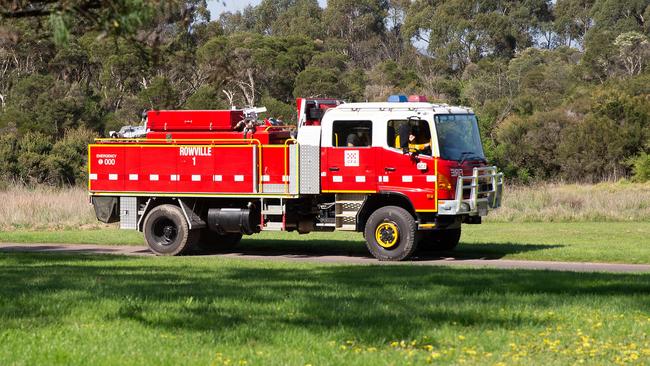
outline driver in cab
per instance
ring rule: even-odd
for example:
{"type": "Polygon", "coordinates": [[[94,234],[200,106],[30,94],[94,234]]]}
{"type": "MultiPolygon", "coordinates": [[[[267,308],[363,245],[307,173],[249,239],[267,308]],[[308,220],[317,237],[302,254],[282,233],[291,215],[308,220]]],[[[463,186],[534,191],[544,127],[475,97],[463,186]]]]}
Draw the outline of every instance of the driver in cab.
{"type": "Polygon", "coordinates": [[[395,146],[399,146],[403,151],[405,153],[430,154],[431,150],[431,140],[430,136],[425,136],[417,126],[410,126],[406,124],[400,126],[398,136],[396,137],[395,146]]]}

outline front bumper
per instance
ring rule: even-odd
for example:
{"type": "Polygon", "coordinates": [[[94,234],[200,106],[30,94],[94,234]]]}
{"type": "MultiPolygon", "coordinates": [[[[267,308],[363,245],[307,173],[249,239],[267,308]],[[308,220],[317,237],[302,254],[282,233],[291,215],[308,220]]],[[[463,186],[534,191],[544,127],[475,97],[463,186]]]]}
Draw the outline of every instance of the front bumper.
{"type": "Polygon", "coordinates": [[[485,216],[490,209],[495,209],[501,206],[501,201],[503,189],[503,173],[497,173],[497,168],[494,166],[490,167],[474,167],[472,176],[459,176],[457,180],[455,200],[440,200],[438,204],[438,215],[458,215],[485,216]]]}

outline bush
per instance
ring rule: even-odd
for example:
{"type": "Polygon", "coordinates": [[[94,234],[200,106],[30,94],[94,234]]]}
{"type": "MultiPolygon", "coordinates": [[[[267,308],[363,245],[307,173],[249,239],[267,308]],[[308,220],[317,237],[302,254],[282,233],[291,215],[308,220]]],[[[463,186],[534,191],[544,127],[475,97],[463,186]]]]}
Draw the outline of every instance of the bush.
{"type": "Polygon", "coordinates": [[[27,132],[20,140],[18,144],[17,173],[19,180],[26,184],[43,183],[47,182],[49,176],[46,161],[53,145],[51,137],[38,132],[27,132]]]}
{"type": "Polygon", "coordinates": [[[637,156],[630,161],[631,163],[633,175],[633,180],[637,182],[645,182],[650,181],[650,154],[643,152],[637,156]]]}
{"type": "Polygon", "coordinates": [[[268,111],[264,116],[271,117],[280,119],[288,124],[296,124],[296,110],[292,105],[284,103],[278,100],[268,96],[264,96],[261,100],[261,106],[266,107],[268,111]]]}
{"type": "Polygon", "coordinates": [[[91,130],[83,128],[66,131],[64,138],[55,143],[46,161],[46,165],[48,169],[50,181],[58,185],[70,185],[81,184],[87,180],[87,171],[86,167],[87,161],[87,147],[90,142],[91,144],[96,136],[91,130]]]}
{"type": "Polygon", "coordinates": [[[0,179],[4,181],[13,179],[17,173],[17,162],[18,156],[17,152],[18,138],[16,131],[3,131],[0,137],[0,179]]]}

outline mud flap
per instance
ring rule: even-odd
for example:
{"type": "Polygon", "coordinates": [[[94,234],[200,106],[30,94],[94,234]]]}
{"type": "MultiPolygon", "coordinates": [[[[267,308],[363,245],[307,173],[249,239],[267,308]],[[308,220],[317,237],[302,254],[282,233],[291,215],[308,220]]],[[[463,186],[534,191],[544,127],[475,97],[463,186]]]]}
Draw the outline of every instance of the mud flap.
{"type": "Polygon", "coordinates": [[[95,212],[97,219],[102,222],[107,223],[111,223],[118,222],[120,218],[119,215],[119,210],[118,197],[92,197],[92,202],[95,212]]]}

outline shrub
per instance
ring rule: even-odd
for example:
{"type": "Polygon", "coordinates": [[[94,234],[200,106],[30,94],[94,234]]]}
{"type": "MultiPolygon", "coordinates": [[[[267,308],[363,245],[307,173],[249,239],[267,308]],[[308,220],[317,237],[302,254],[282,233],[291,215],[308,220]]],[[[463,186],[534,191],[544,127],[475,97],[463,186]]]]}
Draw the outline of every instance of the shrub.
{"type": "Polygon", "coordinates": [[[633,176],[633,180],[639,182],[643,182],[650,181],[650,154],[643,152],[631,160],[630,161],[632,166],[633,176]]]}
{"type": "Polygon", "coordinates": [[[50,182],[60,185],[73,185],[83,183],[87,178],[87,169],[85,168],[87,163],[87,145],[93,141],[96,136],[92,131],[84,128],[80,128],[72,130],[67,130],[63,139],[60,140],[55,143],[46,161],[46,165],[48,169],[49,177],[50,182]]]}
{"type": "Polygon", "coordinates": [[[18,156],[17,152],[18,138],[16,131],[3,131],[0,137],[0,178],[4,181],[10,180],[14,178],[17,172],[17,162],[18,156]]]}

